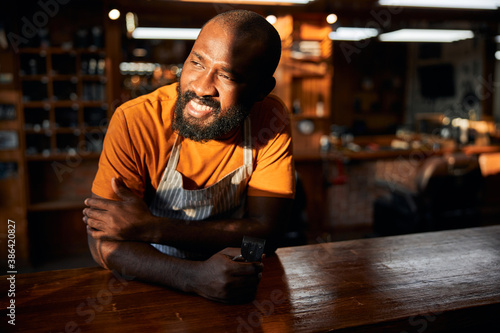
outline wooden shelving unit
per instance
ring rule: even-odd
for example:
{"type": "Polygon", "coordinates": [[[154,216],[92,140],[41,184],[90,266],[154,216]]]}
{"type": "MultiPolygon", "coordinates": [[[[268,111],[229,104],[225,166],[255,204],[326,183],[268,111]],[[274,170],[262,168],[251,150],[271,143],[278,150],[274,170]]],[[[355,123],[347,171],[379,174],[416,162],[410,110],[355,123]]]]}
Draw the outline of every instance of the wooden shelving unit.
{"type": "Polygon", "coordinates": [[[23,144],[19,148],[23,154],[24,176],[26,190],[24,207],[28,222],[27,234],[30,241],[30,259],[33,264],[46,261],[49,257],[85,251],[85,230],[74,227],[76,233],[67,233],[63,236],[76,241],[67,243],[65,247],[60,244],[54,245],[61,233],[46,233],[44,237],[39,236],[44,224],[49,229],[61,228],[60,223],[68,223],[76,227],[81,221],[81,211],[84,207],[84,199],[90,195],[91,182],[97,170],[97,163],[102,147],[108,121],[112,113],[111,105],[112,95],[110,91],[108,69],[111,63],[104,49],[93,48],[81,49],[55,47],[21,48],[17,57],[19,73],[19,89],[22,93],[19,100],[19,111],[22,119],[18,125],[23,144]]]}
{"type": "MultiPolygon", "coordinates": [[[[70,262],[72,258],[91,258],[88,250],[86,229],[82,221],[83,200],[91,195],[91,188],[98,166],[98,160],[109,120],[120,99],[120,92],[116,85],[119,76],[118,67],[121,57],[121,32],[123,21],[112,21],[107,18],[108,8],[106,2],[88,0],[57,7],[57,11],[50,18],[33,36],[23,39],[15,46],[9,38],[9,48],[0,50],[0,106],[9,105],[10,110],[0,113],[0,132],[14,132],[17,139],[11,139],[8,134],[3,141],[10,149],[0,149],[0,199],[1,235],[6,235],[7,218],[16,220],[16,237],[17,259],[24,261],[19,266],[21,272],[46,267],[63,259],[70,262]],[[6,77],[11,78],[8,84],[3,84],[6,77]]],[[[27,7],[22,3],[13,2],[6,6],[10,17],[5,27],[7,31],[23,37],[24,17],[30,19],[42,12],[45,7],[35,6],[27,7]]],[[[2,247],[2,257],[6,248],[2,247]]]]}
{"type": "MultiPolygon", "coordinates": [[[[23,120],[21,112],[21,95],[16,86],[15,73],[15,58],[11,52],[0,51],[0,61],[2,65],[2,75],[10,79],[0,82],[0,222],[0,234],[2,246],[0,252],[3,258],[8,258],[8,239],[14,240],[13,247],[16,262],[15,269],[29,263],[29,243],[26,231],[27,227],[26,198],[25,161],[22,146],[23,148],[22,124],[23,120]],[[11,229],[16,238],[9,238],[9,232],[8,228],[9,220],[15,221],[15,229],[11,229]]],[[[5,273],[7,270],[7,260],[3,259],[1,267],[5,273]]]]}
{"type": "Polygon", "coordinates": [[[282,58],[276,72],[276,76],[278,84],[274,92],[281,97],[292,114],[292,134],[294,138],[294,153],[298,158],[302,154],[308,154],[312,151],[320,152],[320,136],[328,134],[331,121],[331,84],[333,72],[331,54],[331,41],[328,37],[330,28],[322,15],[308,14],[294,14],[280,17],[275,25],[282,39],[282,58]],[[303,129],[308,127],[309,131],[304,133],[303,129]]]}
{"type": "Polygon", "coordinates": [[[98,152],[100,147],[99,143],[89,141],[85,136],[88,132],[87,127],[97,128],[103,119],[108,119],[107,78],[105,71],[106,67],[106,59],[104,50],[91,50],[51,48],[31,48],[20,50],[20,80],[24,93],[22,99],[22,108],[24,116],[24,127],[26,138],[26,153],[30,159],[46,158],[55,155],[56,159],[61,154],[76,154],[98,152]]]}

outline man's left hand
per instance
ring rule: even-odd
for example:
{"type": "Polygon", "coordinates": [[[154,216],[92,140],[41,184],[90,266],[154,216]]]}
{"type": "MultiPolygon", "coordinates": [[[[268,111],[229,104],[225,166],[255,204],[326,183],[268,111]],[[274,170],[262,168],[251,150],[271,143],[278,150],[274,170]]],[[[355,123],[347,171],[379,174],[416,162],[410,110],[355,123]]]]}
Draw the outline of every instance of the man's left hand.
{"type": "Polygon", "coordinates": [[[108,240],[150,241],[149,235],[153,234],[152,224],[155,219],[143,199],[132,192],[125,185],[120,179],[114,178],[111,180],[113,190],[120,199],[119,201],[110,200],[102,198],[86,198],[85,203],[88,207],[83,210],[83,220],[87,225],[87,231],[89,235],[95,239],[108,240]]]}

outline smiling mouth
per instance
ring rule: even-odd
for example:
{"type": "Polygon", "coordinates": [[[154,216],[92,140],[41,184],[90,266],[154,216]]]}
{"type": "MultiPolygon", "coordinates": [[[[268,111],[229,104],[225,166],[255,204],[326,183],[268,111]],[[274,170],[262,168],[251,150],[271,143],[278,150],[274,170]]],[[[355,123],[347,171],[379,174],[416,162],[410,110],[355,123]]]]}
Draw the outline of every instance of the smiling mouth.
{"type": "Polygon", "coordinates": [[[215,108],[202,104],[198,103],[195,99],[191,99],[187,105],[187,112],[192,116],[196,118],[201,118],[215,111],[215,108]]]}

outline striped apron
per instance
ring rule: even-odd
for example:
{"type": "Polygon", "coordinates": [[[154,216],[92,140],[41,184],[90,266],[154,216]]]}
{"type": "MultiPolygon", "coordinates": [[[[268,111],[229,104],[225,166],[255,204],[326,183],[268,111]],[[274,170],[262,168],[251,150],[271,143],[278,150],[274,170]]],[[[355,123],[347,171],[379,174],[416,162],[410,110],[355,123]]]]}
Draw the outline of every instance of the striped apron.
{"type": "MultiPolygon", "coordinates": [[[[251,136],[251,124],[248,116],[244,122],[243,165],[230,173],[216,183],[208,187],[195,190],[187,190],[183,188],[182,174],[176,170],[179,159],[181,143],[178,135],[175,141],[172,152],[154,198],[149,208],[155,216],[186,220],[204,220],[216,217],[220,219],[232,217],[237,218],[243,217],[246,199],[246,181],[251,175],[253,171],[251,136]]],[[[152,245],[160,251],[166,254],[180,258],[193,259],[202,259],[207,257],[206,255],[182,250],[166,245],[153,243],[152,245]]]]}

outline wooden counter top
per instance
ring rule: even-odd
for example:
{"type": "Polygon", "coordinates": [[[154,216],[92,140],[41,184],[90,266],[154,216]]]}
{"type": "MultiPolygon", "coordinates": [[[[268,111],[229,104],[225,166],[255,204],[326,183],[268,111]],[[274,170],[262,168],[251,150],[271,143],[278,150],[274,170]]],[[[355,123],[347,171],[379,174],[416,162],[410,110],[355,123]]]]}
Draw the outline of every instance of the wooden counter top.
{"type": "MultiPolygon", "coordinates": [[[[118,275],[100,268],[89,268],[16,275],[15,290],[16,332],[254,332],[414,332],[461,331],[480,332],[489,324],[491,332],[500,327],[497,317],[500,312],[500,226],[488,227],[381,238],[366,239],[279,249],[276,255],[265,259],[264,273],[256,300],[249,304],[231,305],[215,303],[197,296],[183,294],[163,287],[134,281],[125,281],[118,275]]],[[[7,276],[2,276],[1,332],[12,331],[14,327],[7,324],[8,286],[7,276]]]]}

